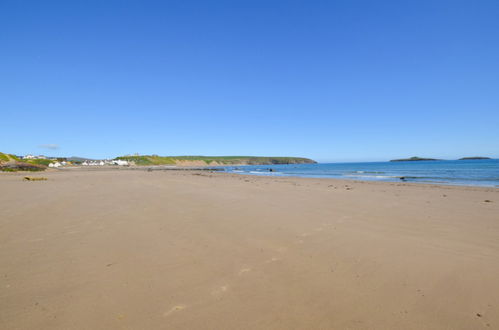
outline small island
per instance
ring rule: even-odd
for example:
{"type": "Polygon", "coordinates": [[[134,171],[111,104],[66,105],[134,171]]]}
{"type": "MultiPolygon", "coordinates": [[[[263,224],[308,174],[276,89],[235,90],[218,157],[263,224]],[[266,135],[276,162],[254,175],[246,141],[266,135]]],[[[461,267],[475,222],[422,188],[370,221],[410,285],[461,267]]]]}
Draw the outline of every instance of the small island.
{"type": "Polygon", "coordinates": [[[402,159],[398,159],[390,160],[390,162],[394,162],[411,161],[436,161],[440,159],[427,158],[423,158],[414,156],[414,157],[402,159]]]}
{"type": "Polygon", "coordinates": [[[461,160],[487,160],[492,158],[486,157],[474,156],[476,157],[465,157],[458,159],[461,160]]]}

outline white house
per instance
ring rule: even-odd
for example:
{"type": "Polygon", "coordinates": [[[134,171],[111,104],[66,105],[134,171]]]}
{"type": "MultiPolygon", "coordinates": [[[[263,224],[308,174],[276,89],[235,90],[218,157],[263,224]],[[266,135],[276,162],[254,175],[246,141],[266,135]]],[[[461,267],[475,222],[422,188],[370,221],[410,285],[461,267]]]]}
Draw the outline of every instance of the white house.
{"type": "Polygon", "coordinates": [[[34,156],[34,155],[29,154],[25,156],[24,155],[23,159],[47,159],[47,157],[43,155],[34,156]]]}
{"type": "Polygon", "coordinates": [[[83,162],[82,165],[87,166],[101,166],[105,165],[105,162],[101,160],[99,161],[95,161],[87,160],[83,162]]]}
{"type": "Polygon", "coordinates": [[[122,160],[113,160],[112,162],[114,165],[125,166],[129,165],[128,161],[122,160]]]}

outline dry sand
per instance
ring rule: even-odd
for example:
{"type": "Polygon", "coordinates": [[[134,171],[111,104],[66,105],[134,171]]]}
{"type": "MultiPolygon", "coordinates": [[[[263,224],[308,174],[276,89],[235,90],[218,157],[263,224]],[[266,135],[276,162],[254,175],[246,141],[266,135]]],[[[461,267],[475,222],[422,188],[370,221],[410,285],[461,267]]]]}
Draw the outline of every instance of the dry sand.
{"type": "Polygon", "coordinates": [[[499,190],[495,189],[306,179],[238,176],[221,173],[111,170],[107,171],[55,171],[34,175],[47,177],[48,181],[24,182],[19,174],[0,174],[0,329],[499,329],[499,190]]]}

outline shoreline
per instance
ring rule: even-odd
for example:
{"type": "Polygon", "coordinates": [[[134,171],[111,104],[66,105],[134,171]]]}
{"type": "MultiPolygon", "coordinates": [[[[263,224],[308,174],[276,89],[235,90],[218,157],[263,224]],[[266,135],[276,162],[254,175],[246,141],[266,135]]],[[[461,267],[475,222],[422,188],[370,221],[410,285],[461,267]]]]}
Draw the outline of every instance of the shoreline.
{"type": "Polygon", "coordinates": [[[316,177],[308,176],[286,175],[262,175],[254,174],[240,173],[222,172],[227,174],[242,175],[252,177],[259,177],[282,178],[312,179],[319,180],[332,180],[348,182],[369,183],[389,183],[397,185],[399,184],[404,185],[422,185],[442,187],[466,187],[483,188],[487,188],[499,190],[499,185],[495,186],[487,185],[480,185],[443,183],[421,182],[394,181],[374,180],[368,180],[350,179],[331,177],[316,177]]]}
{"type": "Polygon", "coordinates": [[[94,167],[90,166],[82,167],[69,167],[54,169],[48,169],[44,171],[34,172],[27,171],[7,172],[0,172],[0,176],[5,175],[34,176],[45,173],[70,172],[96,172],[101,171],[105,172],[114,171],[134,171],[157,172],[197,172],[208,172],[226,175],[269,178],[274,179],[282,178],[295,179],[326,180],[331,180],[348,183],[356,182],[357,183],[371,183],[388,184],[402,186],[421,186],[419,185],[445,188],[446,187],[476,188],[491,189],[499,192],[499,186],[463,184],[422,182],[418,182],[373,180],[367,180],[351,179],[332,177],[317,177],[293,175],[288,175],[256,174],[228,172],[223,169],[228,166],[221,166],[211,167],[207,166],[197,167],[186,166],[155,165],[151,166],[112,166],[94,167]]]}

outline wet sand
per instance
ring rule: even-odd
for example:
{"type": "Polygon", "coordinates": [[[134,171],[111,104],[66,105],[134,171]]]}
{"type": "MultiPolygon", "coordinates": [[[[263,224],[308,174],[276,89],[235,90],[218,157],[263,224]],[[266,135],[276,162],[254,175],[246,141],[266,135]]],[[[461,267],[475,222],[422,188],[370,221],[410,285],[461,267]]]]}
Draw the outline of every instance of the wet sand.
{"type": "Polygon", "coordinates": [[[76,170],[39,173],[32,175],[48,177],[48,181],[22,182],[22,174],[0,174],[0,329],[499,329],[499,189],[293,178],[252,177],[210,172],[121,170],[93,171],[76,170]]]}

